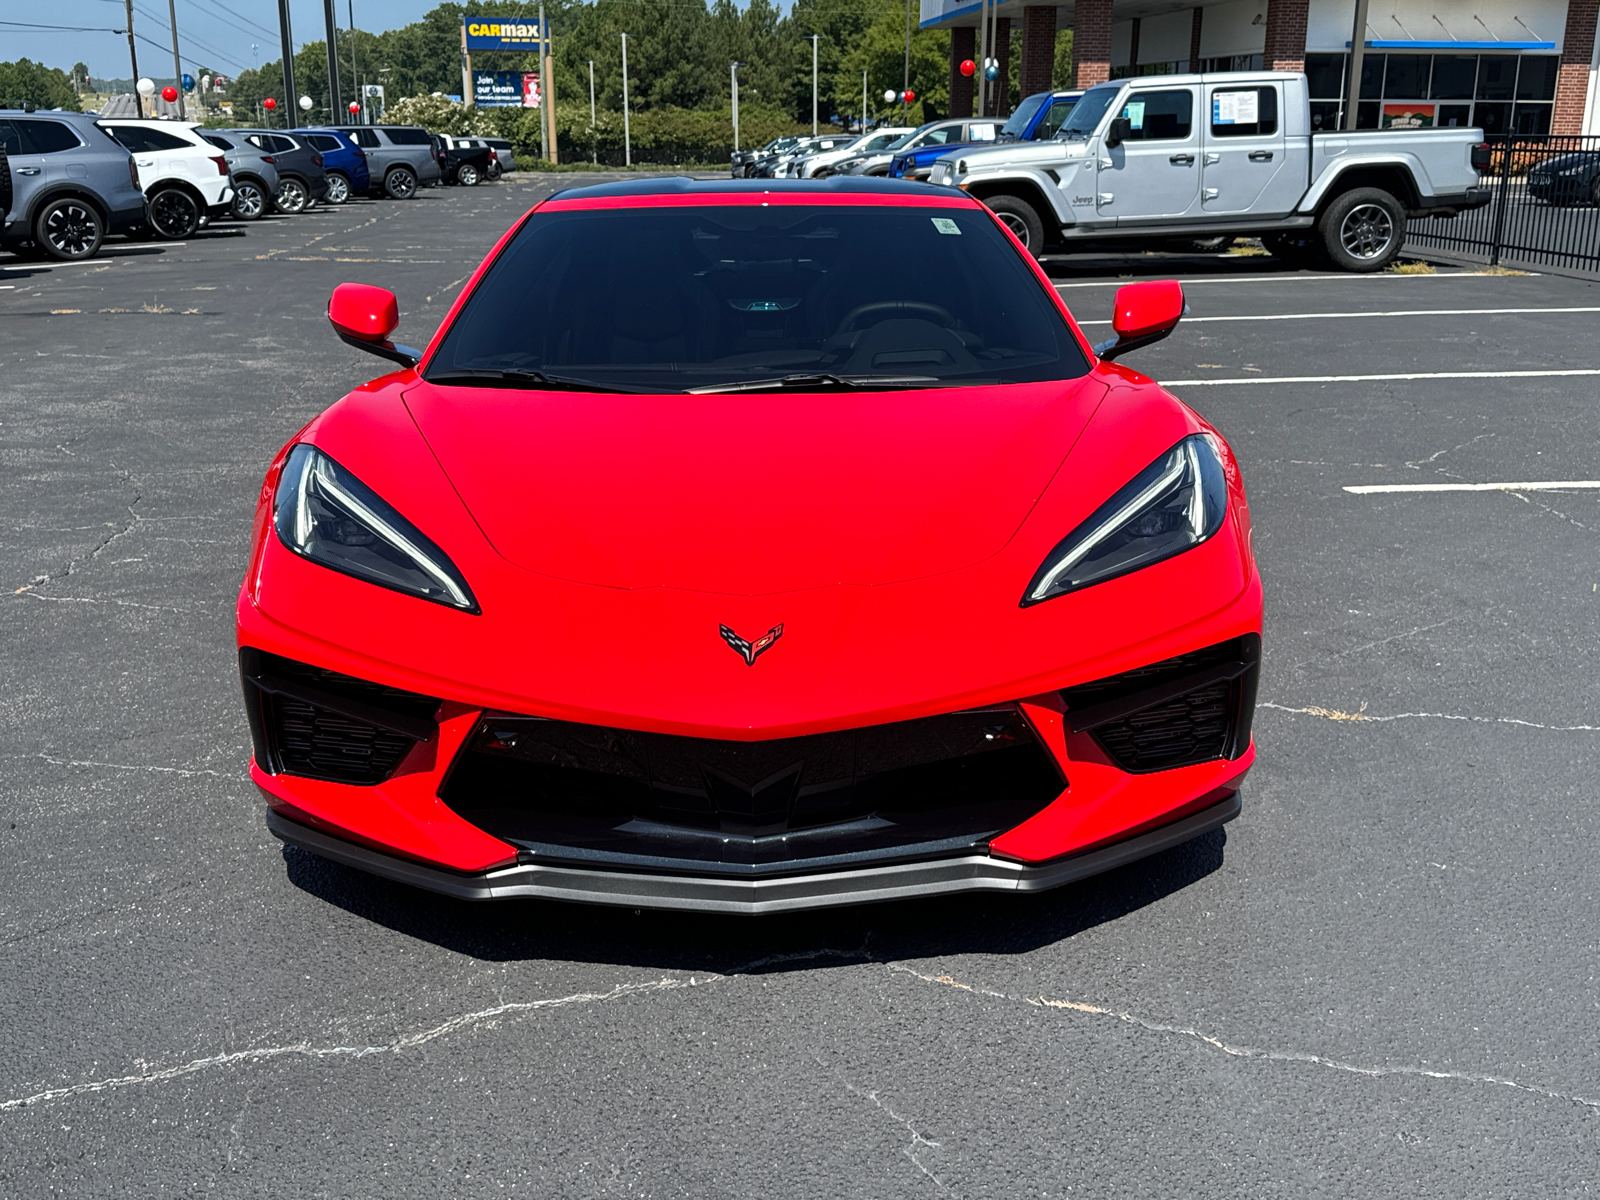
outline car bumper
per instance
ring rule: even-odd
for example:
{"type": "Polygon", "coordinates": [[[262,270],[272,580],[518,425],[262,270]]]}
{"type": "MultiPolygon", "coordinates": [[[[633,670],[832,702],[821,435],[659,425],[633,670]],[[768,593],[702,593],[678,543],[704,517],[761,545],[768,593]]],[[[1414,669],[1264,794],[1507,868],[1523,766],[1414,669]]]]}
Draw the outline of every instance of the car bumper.
{"type": "Polygon", "coordinates": [[[269,809],[268,830],[285,843],[391,880],[461,899],[476,900],[534,898],[739,915],[762,915],[797,910],[890,901],[967,891],[1034,892],[1055,888],[1113,869],[1185,843],[1236,818],[1242,809],[1237,791],[1224,794],[1200,810],[1136,836],[1041,865],[1031,865],[984,854],[754,880],[612,871],[524,862],[476,874],[460,873],[397,857],[329,834],[269,809]]]}

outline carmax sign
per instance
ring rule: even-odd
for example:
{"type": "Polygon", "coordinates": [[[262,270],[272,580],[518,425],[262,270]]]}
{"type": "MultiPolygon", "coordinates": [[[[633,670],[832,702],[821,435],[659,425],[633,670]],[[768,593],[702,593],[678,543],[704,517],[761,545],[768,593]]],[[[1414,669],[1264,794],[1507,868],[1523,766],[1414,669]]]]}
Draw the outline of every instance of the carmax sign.
{"type": "Polygon", "coordinates": [[[468,16],[465,20],[466,44],[468,50],[538,50],[540,43],[540,29],[538,21],[509,22],[468,16]]]}

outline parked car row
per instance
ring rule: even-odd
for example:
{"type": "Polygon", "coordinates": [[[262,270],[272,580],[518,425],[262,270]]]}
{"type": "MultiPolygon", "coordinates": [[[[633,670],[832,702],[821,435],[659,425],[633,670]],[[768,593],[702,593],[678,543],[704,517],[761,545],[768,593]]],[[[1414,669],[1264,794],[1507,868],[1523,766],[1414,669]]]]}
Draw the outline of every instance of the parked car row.
{"type": "Polygon", "coordinates": [[[95,256],[106,235],[180,240],[219,220],[254,221],[274,211],[294,215],[319,204],[342,204],[358,197],[409,199],[421,188],[447,184],[471,186],[515,167],[509,144],[496,139],[444,139],[416,126],[346,126],[289,130],[235,128],[212,130],[191,122],[98,117],[94,114],[37,111],[27,106],[20,110],[0,110],[0,248],[73,262],[95,256]]]}

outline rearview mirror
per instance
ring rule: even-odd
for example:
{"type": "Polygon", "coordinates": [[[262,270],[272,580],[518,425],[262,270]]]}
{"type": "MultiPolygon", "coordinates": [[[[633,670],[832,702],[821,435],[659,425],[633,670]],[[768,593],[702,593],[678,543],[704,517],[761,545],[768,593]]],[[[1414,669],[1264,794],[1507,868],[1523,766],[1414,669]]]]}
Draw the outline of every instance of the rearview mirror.
{"type": "Polygon", "coordinates": [[[1106,149],[1114,149],[1130,136],[1132,129],[1131,121],[1124,117],[1117,117],[1112,120],[1104,136],[1103,142],[1106,149]]]}
{"type": "Polygon", "coordinates": [[[1188,310],[1181,283],[1174,280],[1136,283],[1120,288],[1115,295],[1113,319],[1114,337],[1093,347],[1095,354],[1103,360],[1112,360],[1132,350],[1152,344],[1167,337],[1188,310]]]}
{"type": "Polygon", "coordinates": [[[338,336],[346,343],[407,367],[415,367],[422,357],[421,352],[412,347],[394,344],[389,339],[399,322],[397,299],[392,292],[375,286],[356,283],[343,283],[334,290],[326,313],[338,336]]]}

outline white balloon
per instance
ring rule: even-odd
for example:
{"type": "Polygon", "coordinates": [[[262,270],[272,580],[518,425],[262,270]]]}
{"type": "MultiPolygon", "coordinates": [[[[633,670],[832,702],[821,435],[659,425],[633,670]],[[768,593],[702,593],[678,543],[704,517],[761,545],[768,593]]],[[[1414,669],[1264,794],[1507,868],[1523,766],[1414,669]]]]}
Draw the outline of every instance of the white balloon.
{"type": "Polygon", "coordinates": [[[153,95],[156,90],[156,86],[152,80],[148,78],[141,78],[136,85],[137,92],[142,96],[148,97],[153,95]]]}
{"type": "Polygon", "coordinates": [[[304,111],[309,112],[313,106],[313,102],[311,98],[307,96],[302,96],[299,100],[299,107],[304,111]]]}
{"type": "Polygon", "coordinates": [[[894,103],[898,98],[898,93],[892,90],[886,90],[884,94],[884,99],[885,103],[894,103]]]}

